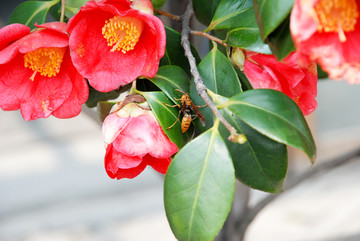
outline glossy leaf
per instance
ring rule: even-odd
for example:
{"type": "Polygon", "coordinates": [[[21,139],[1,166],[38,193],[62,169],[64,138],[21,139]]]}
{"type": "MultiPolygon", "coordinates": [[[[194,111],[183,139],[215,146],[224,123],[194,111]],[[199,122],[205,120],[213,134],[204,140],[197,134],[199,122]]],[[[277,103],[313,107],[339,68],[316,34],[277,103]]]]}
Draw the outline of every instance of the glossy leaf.
{"type": "Polygon", "coordinates": [[[254,0],[254,5],[256,14],[261,32],[262,38],[265,40],[275,29],[279,27],[284,20],[288,17],[291,11],[292,7],[294,3],[294,0],[274,0],[270,1],[266,0],[254,0]]]}
{"type": "Polygon", "coordinates": [[[205,25],[209,25],[217,8],[221,0],[193,0],[193,7],[196,17],[199,21],[200,22],[205,25]]]}
{"type": "Polygon", "coordinates": [[[34,24],[37,23],[37,24],[41,24],[45,23],[46,17],[50,8],[59,2],[61,0],[54,0],[52,1],[27,1],[22,3],[18,5],[12,13],[9,19],[9,24],[14,23],[20,23],[30,27],[31,29],[35,28],[34,24]]]}
{"type": "Polygon", "coordinates": [[[166,0],[151,0],[152,4],[153,4],[153,8],[157,9],[161,7],[165,4],[166,0]]]}
{"type": "Polygon", "coordinates": [[[186,145],[175,157],[170,165],[165,178],[164,195],[165,208],[167,217],[173,232],[178,240],[199,240],[208,241],[213,240],[223,225],[230,210],[233,198],[235,181],[234,170],[228,150],[216,127],[204,133],[186,145]]]}
{"type": "Polygon", "coordinates": [[[179,120],[171,129],[166,129],[169,127],[176,121],[178,117],[179,109],[170,107],[165,105],[164,103],[170,105],[174,104],[166,96],[163,92],[141,92],[140,94],[145,97],[153,112],[163,129],[165,133],[169,138],[173,142],[177,145],[179,149],[183,147],[193,136],[194,132],[194,128],[192,126],[184,133],[181,132],[181,128],[179,120]]]}
{"type": "Polygon", "coordinates": [[[290,19],[288,17],[277,29],[268,36],[268,43],[271,49],[272,53],[276,56],[278,60],[281,60],[288,56],[291,52],[295,51],[295,46],[290,33],[289,24],[290,19]]]}
{"type": "MultiPolygon", "coordinates": [[[[161,58],[160,62],[160,66],[165,65],[175,65],[179,66],[188,73],[189,77],[191,75],[189,63],[184,53],[184,49],[182,47],[180,43],[181,42],[180,37],[181,39],[180,33],[169,27],[165,26],[166,34],[166,44],[165,55],[161,58]]],[[[192,52],[198,64],[199,61],[200,63],[200,58],[195,48],[191,46],[192,52]]]]}
{"type": "Polygon", "coordinates": [[[180,101],[176,101],[175,98],[180,98],[182,94],[181,92],[175,90],[179,89],[187,93],[189,92],[189,80],[187,75],[184,71],[184,70],[177,66],[167,65],[165,66],[161,66],[158,71],[154,78],[150,79],[153,83],[167,95],[167,97],[171,99],[174,103],[178,103],[180,101]]]}
{"type": "Polygon", "coordinates": [[[245,11],[253,7],[253,3],[252,0],[222,0],[219,5],[209,26],[205,31],[207,32],[211,30],[213,30],[228,29],[232,27],[238,16],[239,15],[245,11]]]}
{"type": "Polygon", "coordinates": [[[239,47],[256,52],[267,54],[271,54],[271,51],[268,45],[263,42],[260,33],[256,20],[254,10],[253,8],[249,8],[237,15],[233,20],[233,24],[229,30],[226,38],[225,42],[234,47],[239,47]]]}
{"type": "Polygon", "coordinates": [[[91,0],[68,0],[66,1],[65,10],[65,16],[69,18],[73,17],[80,9],[82,5],[83,7],[86,3],[87,2],[91,0]]]}
{"type": "MultiPolygon", "coordinates": [[[[240,81],[236,72],[232,64],[227,57],[223,54],[217,49],[217,45],[215,44],[211,51],[205,56],[198,66],[199,72],[205,84],[208,89],[215,93],[226,97],[230,97],[241,92],[242,92],[240,81]]],[[[204,131],[212,126],[213,122],[213,114],[209,107],[199,108],[199,109],[204,116],[206,120],[206,125],[204,128],[201,124],[199,120],[195,120],[196,125],[199,130],[204,131]]],[[[190,95],[193,101],[197,105],[204,105],[205,103],[202,99],[198,94],[193,83],[191,82],[190,95]]]]}
{"type": "Polygon", "coordinates": [[[305,152],[313,163],[316,152],[315,144],[311,132],[301,111],[296,104],[288,97],[284,94],[278,91],[267,89],[256,89],[244,92],[232,97],[219,108],[229,108],[235,115],[257,131],[270,138],[278,142],[292,146],[305,152]]]}
{"type": "Polygon", "coordinates": [[[284,179],[286,175],[287,167],[287,149],[285,145],[272,140],[258,132],[234,115],[227,109],[222,109],[221,112],[226,119],[232,126],[236,128],[238,134],[245,134],[247,141],[243,144],[233,143],[228,140],[229,132],[223,125],[220,125],[219,131],[225,141],[231,155],[235,170],[236,178],[245,184],[252,188],[268,192],[281,192],[284,179]]]}

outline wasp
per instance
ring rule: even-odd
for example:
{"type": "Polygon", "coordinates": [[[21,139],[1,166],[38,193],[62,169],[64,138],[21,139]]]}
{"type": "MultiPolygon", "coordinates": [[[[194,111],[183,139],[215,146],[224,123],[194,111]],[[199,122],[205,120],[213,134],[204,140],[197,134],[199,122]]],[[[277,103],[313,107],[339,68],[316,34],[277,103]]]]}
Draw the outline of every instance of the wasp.
{"type": "Polygon", "coordinates": [[[178,107],[180,108],[178,117],[176,121],[170,126],[166,129],[169,129],[173,127],[179,119],[181,112],[183,115],[183,117],[181,121],[181,129],[184,134],[188,129],[191,123],[195,118],[199,117],[200,120],[203,126],[205,126],[205,119],[204,117],[198,109],[199,108],[205,107],[206,105],[202,106],[198,106],[193,103],[188,93],[186,93],[183,91],[179,89],[174,89],[177,91],[181,92],[182,94],[181,98],[177,99],[175,97],[175,100],[180,101],[181,105],[177,104],[173,105],[169,105],[165,103],[164,104],[171,107],[178,107]]]}

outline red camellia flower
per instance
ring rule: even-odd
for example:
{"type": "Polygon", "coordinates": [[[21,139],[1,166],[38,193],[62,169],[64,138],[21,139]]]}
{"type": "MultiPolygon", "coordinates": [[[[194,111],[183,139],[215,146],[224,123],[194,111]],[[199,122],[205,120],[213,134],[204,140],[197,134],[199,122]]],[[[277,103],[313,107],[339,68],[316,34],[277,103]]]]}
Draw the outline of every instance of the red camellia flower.
{"type": "Polygon", "coordinates": [[[335,79],[344,78],[350,83],[360,83],[360,48],[358,43],[360,42],[360,0],[296,0],[291,14],[290,23],[290,28],[297,50],[301,64],[306,65],[313,61],[318,62],[322,68],[329,74],[329,77],[335,79]]]}
{"type": "Polygon", "coordinates": [[[171,156],[178,151],[177,146],[169,140],[151,111],[142,108],[135,103],[129,103],[122,108],[110,114],[105,120],[103,124],[103,134],[105,142],[107,145],[105,157],[105,168],[109,177],[118,179],[125,178],[133,178],[137,176],[149,165],[159,172],[165,174],[171,161],[171,156]]]}
{"type": "Polygon", "coordinates": [[[73,117],[79,114],[81,110],[81,105],[88,99],[88,87],[86,81],[77,71],[72,63],[68,47],[68,36],[65,23],[55,22],[37,25],[37,29],[31,32],[29,27],[19,24],[14,24],[6,26],[0,30],[0,107],[7,111],[20,109],[22,115],[25,120],[33,120],[39,118],[46,118],[52,115],[59,118],[68,118],[73,117]]]}
{"type": "Polygon", "coordinates": [[[71,56],[75,66],[82,75],[88,79],[90,84],[96,89],[103,92],[111,91],[131,82],[141,75],[150,78],[154,77],[158,69],[160,59],[165,53],[166,38],[164,25],[159,19],[152,14],[153,10],[150,0],[138,0],[134,1],[126,0],[104,0],[102,1],[89,1],[81,9],[68,23],[68,30],[70,34],[70,42],[71,56]]]}
{"type": "Polygon", "coordinates": [[[297,63],[297,56],[296,52],[293,52],[281,62],[278,61],[275,56],[255,53],[248,51],[246,53],[246,58],[244,68],[244,73],[248,78],[253,88],[265,88],[277,90],[283,92],[297,103],[304,115],[307,115],[314,111],[317,106],[315,98],[317,94],[317,75],[316,64],[312,63],[306,67],[300,67],[297,63]]]}

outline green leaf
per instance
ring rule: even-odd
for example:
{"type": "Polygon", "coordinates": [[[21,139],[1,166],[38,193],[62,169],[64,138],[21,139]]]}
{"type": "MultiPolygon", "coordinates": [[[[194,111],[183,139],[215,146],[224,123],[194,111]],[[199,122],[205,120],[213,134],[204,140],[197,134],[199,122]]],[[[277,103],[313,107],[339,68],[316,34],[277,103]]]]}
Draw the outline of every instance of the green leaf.
{"type": "Polygon", "coordinates": [[[233,24],[229,30],[225,42],[234,47],[238,47],[257,52],[265,54],[271,54],[271,51],[268,45],[263,42],[261,37],[259,28],[256,21],[254,10],[253,8],[249,8],[239,14],[235,18],[234,16],[233,24]]]}
{"type": "Polygon", "coordinates": [[[173,232],[179,241],[199,240],[208,241],[213,240],[223,225],[230,210],[233,198],[235,180],[234,171],[230,156],[225,144],[219,133],[216,126],[196,138],[184,147],[175,157],[170,165],[165,177],[164,192],[164,200],[167,217],[173,232]]]}
{"type": "Polygon", "coordinates": [[[281,60],[288,56],[291,52],[295,51],[295,46],[291,36],[289,26],[290,19],[289,17],[275,30],[269,35],[267,40],[269,45],[272,52],[277,58],[279,60],[281,60]]]}
{"type": "Polygon", "coordinates": [[[51,1],[27,1],[22,3],[18,5],[12,13],[9,19],[9,24],[16,23],[20,23],[30,27],[31,29],[35,28],[34,24],[37,23],[37,24],[41,24],[45,23],[46,17],[49,10],[53,5],[57,4],[60,0],[55,0],[51,1]]]}
{"type": "Polygon", "coordinates": [[[232,97],[226,102],[219,106],[219,108],[229,108],[237,117],[256,130],[266,136],[278,142],[289,145],[304,151],[307,155],[313,163],[316,153],[316,147],[311,132],[301,111],[296,104],[288,97],[284,94],[278,91],[267,89],[256,89],[244,92],[232,97]]]}
{"type": "MultiPolygon", "coordinates": [[[[232,64],[227,57],[218,50],[216,43],[212,49],[198,65],[198,69],[206,87],[215,93],[226,97],[230,97],[241,92],[242,92],[240,81],[236,72],[232,64]]],[[[199,130],[204,131],[210,128],[213,124],[213,114],[209,107],[199,109],[204,116],[206,121],[206,125],[204,128],[201,124],[199,120],[195,120],[195,124],[199,130]]],[[[195,85],[191,82],[190,95],[193,101],[197,105],[204,105],[205,103],[200,96],[196,93],[195,85]]]]}
{"type": "Polygon", "coordinates": [[[187,74],[178,66],[174,66],[168,65],[166,66],[161,66],[158,71],[154,78],[150,79],[154,84],[166,94],[168,98],[169,98],[175,103],[179,102],[175,100],[175,98],[179,98],[179,95],[183,95],[178,91],[175,89],[179,89],[187,93],[189,92],[189,80],[187,74]]]}
{"type": "Polygon", "coordinates": [[[284,179],[286,175],[287,167],[287,152],[286,145],[276,142],[261,134],[242,121],[237,117],[231,113],[229,109],[225,108],[220,111],[226,119],[232,126],[236,128],[238,134],[245,134],[247,141],[243,144],[234,143],[228,140],[229,132],[222,124],[219,129],[222,137],[225,141],[231,155],[235,170],[236,178],[245,184],[253,188],[268,192],[281,192],[284,179]]]}
{"type": "Polygon", "coordinates": [[[79,12],[80,8],[86,4],[86,3],[91,0],[68,0],[66,1],[65,10],[65,15],[67,18],[71,18],[72,17],[77,13],[79,12]]]}
{"type": "Polygon", "coordinates": [[[211,30],[230,29],[233,25],[233,23],[240,14],[249,9],[253,7],[253,5],[252,0],[222,0],[217,8],[213,18],[209,26],[205,31],[207,32],[211,30]]]}
{"type": "Polygon", "coordinates": [[[270,1],[266,0],[254,0],[254,5],[257,18],[263,40],[267,39],[267,38],[275,29],[279,27],[284,20],[288,17],[291,11],[292,7],[294,3],[294,0],[274,0],[270,1]]]}
{"type": "Polygon", "coordinates": [[[232,64],[227,57],[218,50],[215,43],[212,49],[199,64],[198,67],[199,72],[204,81],[206,87],[215,93],[226,97],[230,97],[242,91],[239,79],[235,70],[232,64]]]}
{"type": "Polygon", "coordinates": [[[177,145],[179,149],[183,147],[188,141],[190,141],[194,134],[194,130],[193,126],[190,126],[189,130],[184,133],[182,133],[180,124],[179,120],[172,128],[168,129],[166,128],[170,127],[178,118],[178,114],[179,112],[178,108],[173,108],[165,105],[164,103],[170,105],[174,105],[166,96],[163,92],[141,92],[139,93],[145,97],[153,112],[163,129],[165,133],[169,138],[169,139],[177,145]]]}
{"type": "Polygon", "coordinates": [[[157,9],[161,7],[165,4],[166,0],[151,0],[152,4],[153,4],[153,8],[157,9]]]}
{"type": "Polygon", "coordinates": [[[97,91],[97,90],[90,86],[89,87],[89,95],[88,99],[85,104],[89,107],[92,108],[92,107],[96,107],[98,102],[103,101],[114,99],[116,99],[120,94],[120,90],[114,90],[106,93],[97,91]]]}
{"type": "Polygon", "coordinates": [[[197,19],[203,24],[207,26],[211,21],[216,10],[221,0],[193,0],[193,8],[197,19]]]}
{"type": "MultiPolygon", "coordinates": [[[[181,38],[180,33],[174,30],[169,27],[165,26],[166,34],[166,44],[165,55],[161,58],[160,62],[160,66],[165,65],[175,65],[179,66],[188,73],[189,77],[191,75],[189,63],[184,53],[184,49],[182,47],[180,43],[181,42],[181,38]]],[[[196,50],[192,45],[191,49],[194,56],[198,64],[199,61],[200,63],[200,58],[196,50]]]]}

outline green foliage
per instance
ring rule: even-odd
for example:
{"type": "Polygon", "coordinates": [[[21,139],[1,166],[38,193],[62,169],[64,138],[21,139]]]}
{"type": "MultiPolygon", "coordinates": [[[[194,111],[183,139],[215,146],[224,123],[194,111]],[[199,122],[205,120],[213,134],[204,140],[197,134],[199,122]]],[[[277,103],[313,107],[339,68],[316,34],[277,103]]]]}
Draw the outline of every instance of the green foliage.
{"type": "Polygon", "coordinates": [[[233,197],[235,180],[233,167],[229,153],[223,140],[220,136],[216,124],[213,128],[202,134],[186,145],[175,157],[170,165],[165,178],[164,193],[165,210],[171,227],[177,239],[181,241],[186,240],[213,240],[218,232],[221,228],[230,210],[233,197]]]}
{"type": "Polygon", "coordinates": [[[256,13],[259,25],[263,39],[266,39],[275,29],[279,27],[284,20],[289,16],[291,10],[295,0],[274,0],[270,1],[264,0],[254,0],[255,11],[256,13]]]}
{"type": "Polygon", "coordinates": [[[228,109],[226,107],[220,111],[223,115],[232,126],[236,128],[238,134],[245,134],[247,141],[243,144],[234,143],[228,140],[229,132],[223,125],[219,127],[221,135],[226,141],[226,145],[229,149],[235,170],[236,178],[245,184],[253,188],[268,192],[282,192],[282,186],[287,170],[287,150],[285,145],[272,140],[256,131],[236,116],[228,109]]]}
{"type": "Polygon", "coordinates": [[[202,24],[207,25],[209,24],[214,14],[217,7],[221,1],[222,0],[193,0],[193,6],[196,17],[202,24]]]}
{"type": "Polygon", "coordinates": [[[46,17],[50,8],[58,3],[61,0],[54,0],[52,1],[27,1],[20,4],[15,8],[11,15],[9,19],[9,24],[14,23],[20,23],[30,27],[31,29],[35,28],[34,24],[37,23],[37,24],[41,24],[45,23],[46,17]]]}
{"type": "Polygon", "coordinates": [[[284,94],[278,91],[267,89],[256,89],[244,92],[234,96],[224,103],[221,107],[227,107],[239,118],[245,122],[250,126],[264,135],[280,143],[290,145],[303,151],[308,155],[309,159],[313,162],[316,154],[316,147],[309,128],[299,107],[288,97],[284,94]]]}
{"type": "Polygon", "coordinates": [[[294,43],[293,43],[289,28],[289,15],[295,0],[276,0],[272,1],[260,0],[254,0],[255,11],[261,35],[264,42],[268,43],[270,47],[273,54],[280,60],[284,58],[291,52],[295,50],[294,43]]]}
{"type": "Polygon", "coordinates": [[[261,53],[270,54],[271,52],[268,45],[264,44],[262,40],[255,16],[253,5],[251,0],[243,0],[239,1],[235,0],[222,0],[217,9],[214,16],[209,26],[205,31],[216,30],[222,30],[226,31],[226,37],[225,42],[234,47],[238,47],[261,53]]]}
{"type": "Polygon", "coordinates": [[[179,102],[175,100],[175,98],[179,99],[181,94],[180,92],[175,90],[177,89],[181,90],[188,94],[189,90],[189,80],[187,74],[178,66],[166,65],[168,66],[161,66],[158,71],[155,77],[151,79],[150,80],[170,98],[174,103],[178,103],[179,102]]]}
{"type": "MultiPolygon", "coordinates": [[[[165,26],[166,34],[166,45],[165,54],[160,61],[160,65],[176,65],[181,67],[182,68],[190,75],[190,68],[189,63],[185,55],[184,54],[184,50],[180,44],[180,33],[171,28],[167,26],[165,26]]],[[[198,62],[200,62],[200,58],[198,54],[196,49],[192,46],[192,52],[198,62]]]]}
{"type": "Polygon", "coordinates": [[[280,60],[284,59],[287,56],[293,51],[295,51],[295,46],[290,33],[289,24],[290,18],[289,20],[289,16],[276,30],[269,35],[268,39],[268,43],[270,47],[273,54],[280,60]]]}
{"type": "Polygon", "coordinates": [[[86,3],[87,2],[91,0],[68,0],[66,1],[65,10],[65,16],[69,18],[73,17],[80,9],[82,5],[83,7],[86,3]]]}
{"type": "MultiPolygon", "coordinates": [[[[227,57],[220,52],[217,48],[216,43],[210,52],[203,59],[198,66],[199,72],[207,88],[215,93],[228,97],[230,97],[242,91],[240,82],[235,70],[232,64],[227,57]]],[[[199,130],[204,131],[210,128],[213,124],[213,114],[209,107],[201,108],[201,112],[204,116],[206,120],[206,125],[204,128],[198,120],[195,121],[196,125],[199,130]]],[[[194,103],[198,105],[204,105],[205,103],[199,95],[198,95],[194,85],[192,83],[190,90],[190,95],[194,103]]]]}
{"type": "Polygon", "coordinates": [[[152,4],[153,4],[153,8],[157,9],[161,7],[165,4],[166,0],[151,0],[152,4]]]}

